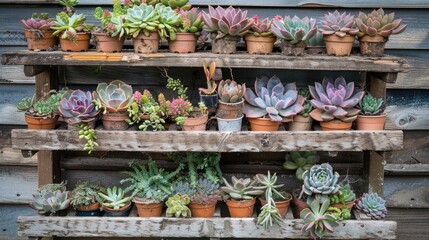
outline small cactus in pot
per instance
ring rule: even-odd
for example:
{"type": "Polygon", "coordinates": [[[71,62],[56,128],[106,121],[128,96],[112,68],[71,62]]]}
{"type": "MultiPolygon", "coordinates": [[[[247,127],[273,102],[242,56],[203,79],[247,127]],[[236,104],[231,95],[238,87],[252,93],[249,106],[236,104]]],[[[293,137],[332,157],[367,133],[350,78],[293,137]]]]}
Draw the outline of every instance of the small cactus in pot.
{"type": "Polygon", "coordinates": [[[384,112],[385,106],[383,98],[375,98],[371,93],[367,93],[362,99],[359,103],[360,112],[356,120],[356,130],[384,130],[384,127],[387,115],[384,112]]]}
{"type": "Polygon", "coordinates": [[[251,54],[268,54],[272,52],[276,38],[271,31],[272,19],[266,18],[261,20],[257,14],[253,18],[253,24],[249,32],[245,37],[245,39],[247,46],[247,51],[251,54]]]}

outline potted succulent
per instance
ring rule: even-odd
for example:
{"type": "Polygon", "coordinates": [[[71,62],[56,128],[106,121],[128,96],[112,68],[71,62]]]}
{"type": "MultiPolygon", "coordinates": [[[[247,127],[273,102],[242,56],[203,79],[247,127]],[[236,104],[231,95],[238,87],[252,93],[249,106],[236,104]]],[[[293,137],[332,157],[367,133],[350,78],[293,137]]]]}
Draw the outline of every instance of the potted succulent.
{"type": "Polygon", "coordinates": [[[386,114],[384,111],[385,106],[383,103],[383,98],[378,98],[373,97],[370,93],[366,94],[359,103],[360,112],[356,120],[356,126],[357,130],[383,130],[385,124],[386,118],[386,114]]]}
{"type": "Polygon", "coordinates": [[[218,126],[219,131],[240,131],[241,129],[243,114],[243,105],[244,101],[243,94],[243,89],[242,85],[238,84],[233,80],[232,81],[228,79],[229,80],[222,80],[219,84],[218,88],[219,102],[216,114],[218,126]]]}
{"type": "Polygon", "coordinates": [[[33,201],[30,203],[30,207],[38,211],[38,215],[51,216],[63,216],[67,214],[66,210],[69,206],[70,202],[69,193],[70,192],[66,191],[65,183],[61,183],[59,184],[47,184],[42,186],[38,189],[38,193],[33,195],[33,201]]]}
{"type": "Polygon", "coordinates": [[[357,35],[360,42],[360,53],[365,55],[374,56],[382,56],[384,52],[385,43],[387,42],[390,35],[402,33],[406,29],[407,25],[401,24],[403,19],[395,19],[395,13],[385,14],[383,9],[382,8],[372,11],[369,15],[362,12],[359,13],[358,18],[355,19],[359,31],[357,35]]]}
{"type": "Polygon", "coordinates": [[[291,131],[307,131],[311,130],[313,121],[309,114],[313,109],[313,107],[311,104],[310,99],[311,97],[308,88],[300,88],[298,91],[298,95],[299,95],[305,98],[305,101],[303,105],[303,110],[293,117],[293,121],[289,122],[288,125],[288,130],[291,131]]]}
{"type": "Polygon", "coordinates": [[[159,41],[158,25],[160,24],[160,17],[159,13],[161,6],[159,5],[154,6],[145,4],[138,5],[134,5],[132,8],[128,8],[125,17],[125,21],[123,27],[127,34],[133,37],[134,51],[138,53],[155,53],[158,51],[159,41]]]}
{"type": "Polygon", "coordinates": [[[186,11],[182,9],[179,10],[180,18],[181,20],[179,26],[175,27],[177,31],[175,40],[169,39],[169,51],[173,53],[191,53],[195,52],[196,48],[197,40],[197,36],[202,30],[204,23],[202,20],[201,13],[198,13],[198,8],[193,8],[186,11]]]}
{"type": "Polygon", "coordinates": [[[326,45],[323,36],[320,32],[316,32],[315,36],[308,40],[307,46],[306,49],[308,54],[325,54],[326,52],[326,45]]]}
{"type": "Polygon", "coordinates": [[[31,18],[25,20],[21,20],[21,24],[23,25],[25,31],[25,35],[28,45],[28,50],[39,51],[54,50],[57,40],[57,38],[53,36],[53,32],[50,28],[55,25],[55,22],[50,18],[48,13],[33,13],[31,18]]]}
{"type": "Polygon", "coordinates": [[[124,130],[128,129],[128,125],[126,121],[128,119],[127,108],[132,104],[133,100],[133,91],[131,86],[125,83],[120,80],[115,80],[110,83],[102,83],[98,84],[96,91],[94,93],[94,101],[99,109],[103,110],[102,120],[104,129],[109,130],[124,130]]]}
{"type": "Polygon", "coordinates": [[[239,179],[232,175],[231,181],[233,182],[229,183],[224,177],[222,182],[226,185],[221,187],[221,190],[228,195],[232,199],[225,200],[229,210],[230,216],[234,218],[247,218],[252,216],[255,203],[256,203],[256,197],[265,194],[263,190],[254,189],[257,185],[257,181],[255,179],[245,178],[246,179],[241,178],[239,179]]]}
{"type": "Polygon", "coordinates": [[[162,3],[164,6],[168,6],[177,11],[180,10],[186,10],[184,11],[191,9],[192,5],[188,4],[189,0],[147,0],[147,2],[151,2],[155,4],[158,2],[162,3]]]}
{"type": "Polygon", "coordinates": [[[209,68],[207,68],[207,65],[205,61],[203,61],[203,68],[206,78],[206,80],[207,88],[199,88],[200,101],[203,102],[210,112],[214,112],[218,104],[218,95],[216,91],[217,89],[217,85],[213,78],[215,74],[216,68],[216,64],[213,60],[210,64],[209,68]]]}
{"type": "Polygon", "coordinates": [[[285,16],[285,18],[278,17],[274,18],[271,28],[272,32],[281,40],[281,46],[282,53],[289,56],[290,55],[299,56],[303,54],[306,47],[308,41],[316,34],[317,30],[316,24],[316,20],[308,17],[300,18],[296,16],[292,18],[289,16],[285,16]]]}
{"type": "Polygon", "coordinates": [[[52,90],[49,95],[39,98],[41,99],[36,100],[36,95],[29,99],[28,97],[23,99],[18,103],[17,107],[18,111],[25,111],[25,120],[27,124],[29,129],[54,129],[59,116],[58,113],[58,108],[60,104],[61,95],[63,94],[63,91],[58,91],[52,90]]]}
{"type": "MultiPolygon", "coordinates": [[[[126,120],[129,125],[140,123],[139,129],[145,131],[149,130],[156,131],[161,131],[165,129],[164,125],[165,121],[164,117],[167,117],[167,113],[168,109],[161,108],[161,104],[157,103],[150,92],[145,89],[142,94],[141,92],[135,90],[133,103],[129,106],[127,110],[129,114],[129,119],[126,120]]],[[[164,96],[161,92],[158,97],[158,100],[165,100],[164,96]]],[[[164,104],[170,104],[166,100],[164,104]]]]}
{"type": "Polygon", "coordinates": [[[315,86],[309,86],[310,93],[312,97],[311,103],[315,109],[309,114],[313,119],[320,122],[322,129],[326,131],[333,130],[348,130],[352,127],[352,122],[356,119],[360,109],[354,108],[362,98],[364,94],[364,92],[360,90],[356,90],[354,86],[354,82],[346,83],[345,79],[341,76],[334,81],[331,78],[325,77],[321,83],[315,81],[315,86]]]}
{"type": "Polygon", "coordinates": [[[219,184],[215,183],[211,181],[206,178],[200,178],[197,185],[195,193],[192,194],[189,205],[188,205],[191,211],[193,217],[213,217],[218,200],[219,201],[223,200],[224,196],[220,190],[219,184]]]}
{"type": "Polygon", "coordinates": [[[72,16],[75,12],[75,8],[74,8],[79,2],[79,0],[59,0],[58,3],[63,6],[63,12],[64,12],[68,14],[68,16],[72,16]]]}
{"type": "Polygon", "coordinates": [[[330,195],[335,194],[340,190],[340,185],[338,184],[339,174],[333,171],[333,169],[331,165],[327,163],[323,163],[319,165],[313,165],[310,169],[305,171],[302,176],[303,178],[303,184],[301,196],[304,192],[307,196],[307,204],[309,205],[315,200],[322,204],[327,198],[329,200],[330,195]]]}
{"type": "Polygon", "coordinates": [[[89,44],[91,36],[90,32],[93,28],[93,24],[85,24],[86,18],[83,14],[73,14],[71,17],[64,12],[61,12],[56,15],[55,26],[52,26],[51,29],[55,30],[53,34],[55,36],[60,35],[59,40],[60,38],[61,51],[67,51],[76,52],[87,51],[89,48],[89,44]]]}
{"type": "MultiPolygon", "coordinates": [[[[173,98],[170,105],[170,112],[173,119],[178,127],[182,127],[184,123],[185,118],[190,114],[193,108],[192,109],[192,104],[187,100],[181,97],[177,97],[179,98],[173,98]]],[[[205,128],[205,123],[204,125],[204,130],[205,128]]]]}
{"type": "Polygon", "coordinates": [[[208,6],[209,10],[209,14],[203,11],[202,14],[203,20],[207,29],[207,30],[211,32],[212,48],[212,52],[215,53],[231,54],[236,52],[236,44],[240,41],[241,37],[249,31],[253,24],[253,20],[248,18],[247,17],[247,11],[243,11],[240,9],[236,9],[231,6],[225,9],[220,6],[218,6],[215,10],[212,6],[208,6]]]}
{"type": "Polygon", "coordinates": [[[245,84],[243,84],[244,92],[244,97],[246,101],[244,107],[244,112],[250,123],[251,131],[277,131],[279,126],[282,121],[289,121],[295,115],[303,110],[303,105],[305,98],[297,94],[295,83],[290,83],[284,86],[278,77],[275,75],[269,79],[265,77],[256,79],[255,86],[256,94],[249,88],[246,89],[245,84]]]}
{"type": "Polygon", "coordinates": [[[334,227],[338,226],[338,221],[328,210],[330,203],[329,199],[325,199],[321,204],[319,201],[315,200],[310,204],[310,208],[306,208],[300,213],[300,217],[304,220],[304,224],[302,228],[302,232],[304,237],[310,236],[315,239],[322,239],[326,234],[334,232],[334,227]]]}
{"type": "Polygon", "coordinates": [[[181,21],[181,16],[175,11],[170,7],[168,6],[161,5],[159,9],[159,14],[160,18],[159,19],[160,23],[157,28],[161,39],[165,39],[167,38],[173,41],[176,40],[176,34],[177,28],[179,25],[181,21]]]}
{"type": "Polygon", "coordinates": [[[190,197],[187,195],[182,195],[178,193],[173,196],[169,197],[166,202],[167,209],[166,212],[166,217],[179,217],[190,218],[191,216],[191,211],[188,206],[190,202],[190,197]]]}
{"type": "Polygon", "coordinates": [[[295,175],[296,178],[301,181],[303,180],[302,174],[307,170],[311,169],[311,167],[319,161],[319,157],[316,152],[308,151],[300,152],[294,151],[287,154],[285,156],[285,161],[282,166],[286,169],[291,170],[296,170],[295,175]]]}
{"type": "Polygon", "coordinates": [[[183,123],[182,129],[185,131],[205,131],[206,129],[206,125],[208,121],[208,110],[204,103],[203,102],[199,102],[197,107],[192,107],[191,110],[188,115],[184,118],[183,123]]]}
{"type": "Polygon", "coordinates": [[[123,28],[123,14],[125,14],[125,9],[123,9],[121,5],[120,0],[114,0],[113,5],[113,10],[112,12],[106,9],[104,11],[101,7],[97,7],[94,12],[94,17],[101,21],[101,29],[99,28],[92,32],[92,37],[93,35],[95,39],[96,47],[97,52],[104,52],[108,53],[117,52],[121,52],[125,38],[123,35],[125,34],[125,30],[123,28]]]}
{"type": "Polygon", "coordinates": [[[125,196],[125,191],[121,188],[115,186],[112,188],[107,188],[105,192],[98,192],[98,194],[102,208],[105,212],[105,215],[109,217],[123,217],[128,216],[131,210],[132,205],[131,201],[134,196],[125,196]]]}
{"type": "Polygon", "coordinates": [[[101,205],[99,196],[98,192],[106,193],[106,189],[100,185],[92,184],[88,182],[84,182],[77,184],[71,193],[70,202],[76,210],[76,216],[100,216],[103,214],[100,210],[101,205]]]}
{"type": "Polygon", "coordinates": [[[385,200],[380,197],[379,197],[377,193],[366,193],[358,199],[356,203],[356,208],[363,212],[372,219],[375,220],[379,220],[384,219],[387,213],[387,209],[385,205],[385,200]]]}
{"type": "Polygon", "coordinates": [[[350,184],[342,182],[341,181],[339,191],[335,194],[331,195],[330,198],[331,206],[338,209],[342,209],[343,207],[344,205],[350,212],[355,203],[356,197],[356,195],[351,188],[350,184]]]}
{"type": "Polygon", "coordinates": [[[355,25],[354,16],[349,13],[345,12],[341,14],[336,10],[332,13],[328,12],[328,14],[325,14],[325,20],[321,20],[322,26],[319,30],[323,35],[324,40],[326,44],[327,55],[343,56],[347,56],[351,53],[356,36],[355,36],[359,31],[355,25]]]}
{"type": "Polygon", "coordinates": [[[246,42],[247,48],[248,53],[253,54],[268,54],[272,52],[276,38],[273,34],[271,30],[272,19],[266,18],[261,20],[257,14],[253,18],[253,24],[248,34],[245,35],[244,38],[246,42]]]}

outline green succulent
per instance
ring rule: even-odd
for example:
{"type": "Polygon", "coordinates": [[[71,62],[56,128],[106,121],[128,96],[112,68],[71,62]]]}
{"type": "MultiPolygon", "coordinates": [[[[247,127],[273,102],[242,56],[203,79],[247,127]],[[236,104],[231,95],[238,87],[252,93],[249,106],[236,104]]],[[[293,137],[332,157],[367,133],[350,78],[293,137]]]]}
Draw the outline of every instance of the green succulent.
{"type": "Polygon", "coordinates": [[[310,99],[311,101],[311,96],[309,91],[308,88],[300,88],[298,91],[298,95],[303,96],[305,99],[305,103],[304,101],[303,108],[304,108],[299,114],[306,118],[308,117],[310,112],[313,110],[313,106],[311,104],[310,99]]]}
{"type": "Polygon", "coordinates": [[[357,200],[356,207],[363,212],[372,219],[378,220],[382,219],[386,216],[387,212],[387,209],[385,205],[385,200],[380,197],[379,197],[377,193],[365,193],[362,197],[357,200]]]}
{"type": "Polygon", "coordinates": [[[360,114],[369,116],[380,115],[384,110],[384,104],[383,106],[384,101],[383,98],[378,98],[378,99],[371,95],[371,93],[368,93],[368,94],[364,96],[360,102],[359,101],[360,114]]]}
{"type": "Polygon", "coordinates": [[[62,182],[60,183],[55,183],[42,185],[42,186],[38,188],[38,192],[42,194],[44,194],[46,192],[54,192],[60,190],[58,191],[65,192],[66,190],[66,182],[62,182]]]}
{"type": "Polygon", "coordinates": [[[329,201],[329,195],[334,194],[338,192],[340,188],[340,184],[337,184],[339,176],[338,172],[333,172],[333,169],[331,165],[327,163],[323,163],[320,165],[315,165],[310,168],[310,170],[306,170],[303,174],[303,184],[302,189],[304,193],[308,195],[307,200],[307,204],[310,205],[314,200],[318,200],[322,204],[327,198],[329,201]]]}
{"type": "Polygon", "coordinates": [[[172,188],[172,195],[180,194],[181,195],[193,196],[196,191],[196,189],[190,186],[189,182],[187,181],[178,181],[172,188]]]}
{"type": "Polygon", "coordinates": [[[329,199],[327,199],[322,202],[321,206],[317,200],[315,200],[310,204],[310,208],[307,208],[301,211],[300,218],[303,219],[304,223],[302,230],[303,236],[310,236],[315,239],[319,239],[323,238],[326,234],[334,232],[334,227],[338,226],[337,219],[333,215],[328,212],[328,210],[330,203],[329,199]]]}
{"type": "Polygon", "coordinates": [[[173,196],[168,198],[166,202],[167,209],[166,212],[166,216],[169,217],[191,217],[191,212],[187,205],[190,203],[190,199],[188,195],[182,195],[178,193],[173,196]]]}
{"type": "Polygon", "coordinates": [[[111,13],[110,11],[106,9],[102,9],[101,7],[97,7],[94,12],[94,17],[99,20],[100,20],[102,28],[103,31],[107,32],[110,36],[114,37],[118,36],[121,37],[125,34],[125,30],[123,28],[123,17],[126,13],[126,9],[122,7],[120,0],[114,0],[113,3],[113,10],[111,13]]]}
{"type": "Polygon", "coordinates": [[[330,197],[330,200],[332,204],[341,203],[339,204],[344,204],[352,202],[356,199],[356,195],[351,188],[349,184],[340,183],[340,188],[338,192],[330,197]]]}
{"type": "Polygon", "coordinates": [[[308,170],[315,164],[319,161],[319,159],[316,152],[307,151],[305,152],[300,152],[294,151],[296,152],[291,152],[285,156],[285,161],[282,166],[286,169],[291,170],[296,170],[296,174],[295,175],[298,180],[303,180],[302,173],[303,175],[304,171],[308,170]]]}
{"type": "Polygon", "coordinates": [[[64,12],[70,16],[74,14],[75,10],[75,8],[74,8],[79,2],[79,0],[59,0],[59,2],[58,3],[63,6],[63,12],[64,12]]]}
{"type": "Polygon", "coordinates": [[[133,196],[125,196],[125,191],[121,188],[115,186],[112,188],[108,188],[106,189],[106,193],[102,192],[98,192],[98,195],[100,198],[102,206],[110,208],[115,210],[119,210],[121,208],[126,206],[132,200],[133,196]]]}
{"type": "Polygon", "coordinates": [[[191,9],[186,11],[182,9],[181,8],[179,13],[181,18],[181,22],[178,28],[177,27],[178,32],[185,33],[189,32],[190,33],[198,33],[202,31],[204,24],[202,20],[201,14],[199,13],[197,8],[193,8],[191,9]]]}
{"type": "Polygon", "coordinates": [[[74,189],[71,193],[70,202],[74,207],[79,206],[86,205],[86,206],[99,202],[100,199],[98,193],[99,192],[105,193],[106,192],[106,188],[102,186],[94,184],[90,184],[89,182],[84,182],[76,185],[74,189]]]}
{"type": "Polygon", "coordinates": [[[188,5],[189,0],[160,0],[161,3],[165,6],[171,7],[173,9],[180,9],[178,8],[185,10],[185,11],[191,9],[192,6],[189,3],[188,5]]]}
{"type": "Polygon", "coordinates": [[[257,185],[257,180],[253,180],[249,178],[244,178],[246,179],[241,178],[239,179],[234,176],[232,176],[231,181],[233,182],[229,183],[224,177],[223,179],[225,186],[221,186],[221,190],[227,194],[233,199],[238,201],[241,200],[249,200],[253,199],[253,198],[261,195],[264,194],[264,190],[254,189],[257,185]]]}
{"type": "Polygon", "coordinates": [[[95,92],[94,93],[94,99],[95,103],[99,108],[104,109],[103,114],[108,112],[112,113],[121,112],[126,112],[128,108],[133,102],[133,90],[131,86],[125,83],[120,80],[115,80],[108,84],[106,83],[99,83],[95,92]]]}
{"type": "Polygon", "coordinates": [[[342,206],[341,209],[334,207],[329,207],[328,210],[331,214],[332,216],[336,218],[337,221],[341,221],[350,219],[351,217],[351,213],[349,209],[345,206],[342,206]]]}
{"type": "Polygon", "coordinates": [[[61,12],[56,15],[55,22],[55,26],[52,26],[51,29],[55,30],[53,34],[55,36],[59,35],[61,32],[61,38],[64,39],[68,39],[72,41],[76,41],[77,39],[77,33],[80,32],[87,32],[93,29],[93,25],[89,24],[85,24],[86,18],[84,14],[74,14],[71,16],[67,15],[65,12],[61,12]]]}
{"type": "Polygon", "coordinates": [[[150,36],[150,32],[156,31],[158,26],[160,23],[160,18],[159,11],[161,7],[159,4],[154,6],[145,4],[135,5],[127,10],[127,14],[125,16],[125,22],[123,26],[127,34],[133,37],[137,37],[142,31],[146,36],[150,36]]]}
{"type": "Polygon", "coordinates": [[[52,118],[58,115],[58,110],[63,93],[64,95],[64,90],[57,91],[51,90],[49,94],[37,100],[35,96],[31,98],[24,98],[18,103],[17,107],[18,111],[25,111],[29,115],[36,117],[47,118],[52,118]]]}
{"type": "Polygon", "coordinates": [[[176,34],[177,28],[181,22],[181,16],[178,14],[170,7],[161,6],[159,10],[159,14],[160,18],[159,19],[160,23],[158,25],[158,32],[162,40],[168,37],[169,39],[174,41],[176,38],[176,34]]]}

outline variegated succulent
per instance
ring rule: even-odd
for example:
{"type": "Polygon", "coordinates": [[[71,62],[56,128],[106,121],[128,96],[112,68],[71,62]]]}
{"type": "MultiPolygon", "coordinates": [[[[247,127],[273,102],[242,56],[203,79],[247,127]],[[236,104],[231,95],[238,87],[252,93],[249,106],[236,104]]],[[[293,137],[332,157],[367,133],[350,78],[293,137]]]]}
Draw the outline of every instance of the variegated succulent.
{"type": "Polygon", "coordinates": [[[128,107],[131,105],[134,99],[133,90],[131,86],[125,83],[120,80],[115,80],[110,83],[111,84],[103,83],[98,84],[96,91],[94,93],[94,98],[98,107],[106,108],[104,112],[109,112],[113,113],[118,112],[126,112],[128,107]]]}
{"type": "Polygon", "coordinates": [[[278,77],[275,75],[269,79],[265,77],[256,79],[255,84],[255,94],[250,88],[246,88],[244,83],[243,85],[245,102],[244,111],[248,118],[254,118],[269,117],[273,121],[286,121],[303,110],[304,97],[298,95],[295,83],[290,83],[283,86],[283,85],[278,77]]]}
{"type": "Polygon", "coordinates": [[[385,205],[385,200],[380,197],[379,197],[377,193],[370,193],[372,194],[365,193],[362,197],[357,200],[356,207],[360,210],[362,210],[365,214],[373,219],[378,220],[382,219],[386,216],[387,212],[387,209],[385,205]]]}
{"type": "Polygon", "coordinates": [[[333,171],[333,169],[331,165],[327,163],[323,163],[320,165],[314,165],[310,170],[306,170],[302,175],[303,179],[303,183],[302,190],[307,196],[308,194],[307,201],[308,206],[315,200],[319,201],[319,203],[323,203],[326,199],[329,199],[329,195],[337,193],[340,189],[340,185],[338,184],[339,174],[333,171]]]}
{"type": "Polygon", "coordinates": [[[234,103],[241,102],[243,99],[243,89],[242,85],[238,84],[233,80],[226,79],[228,80],[222,80],[219,84],[218,89],[218,93],[220,100],[224,103],[234,103]]]}
{"type": "Polygon", "coordinates": [[[274,20],[267,18],[261,20],[258,15],[254,15],[252,19],[253,19],[253,24],[250,31],[249,32],[255,36],[260,37],[269,37],[273,36],[273,34],[271,30],[272,21],[274,20]]]}
{"type": "Polygon", "coordinates": [[[209,6],[209,13],[202,11],[202,17],[208,30],[212,32],[217,32],[217,39],[221,38],[227,35],[234,36],[243,36],[249,31],[253,24],[253,20],[248,18],[247,17],[247,11],[243,11],[240,9],[236,9],[231,6],[225,9],[219,6],[215,9],[211,6],[209,6]]]}
{"type": "Polygon", "coordinates": [[[133,37],[137,37],[141,31],[148,37],[152,31],[156,31],[159,24],[160,24],[160,20],[159,9],[162,7],[159,5],[153,6],[145,4],[135,5],[127,10],[127,14],[125,16],[125,22],[123,26],[127,34],[133,37]]]}
{"type": "Polygon", "coordinates": [[[304,236],[310,236],[315,239],[321,239],[328,233],[334,232],[334,227],[338,226],[337,220],[328,210],[330,203],[329,199],[326,199],[321,205],[318,201],[314,201],[309,204],[310,208],[307,208],[301,211],[300,218],[303,219],[304,223],[302,230],[304,236]]]}
{"type": "Polygon", "coordinates": [[[379,35],[383,37],[388,37],[392,34],[397,34],[401,33],[406,29],[407,25],[402,23],[402,19],[395,19],[395,14],[394,12],[385,15],[384,11],[382,8],[373,11],[368,15],[360,11],[358,18],[355,19],[358,29],[359,27],[359,31],[357,34],[359,38],[365,35],[374,36],[379,35]]]}
{"type": "Polygon", "coordinates": [[[318,30],[324,35],[331,35],[335,34],[339,37],[343,37],[347,35],[347,34],[352,35],[356,35],[359,31],[355,24],[354,18],[355,16],[350,13],[344,12],[340,14],[336,9],[333,13],[328,12],[328,14],[325,14],[325,20],[321,20],[322,26],[318,30]]]}
{"type": "Polygon", "coordinates": [[[25,29],[32,30],[50,30],[51,27],[55,25],[55,23],[52,18],[51,20],[49,17],[49,14],[47,13],[43,13],[37,14],[39,13],[33,13],[31,18],[30,18],[26,20],[21,20],[21,24],[23,25],[25,29]]]}
{"type": "Polygon", "coordinates": [[[310,39],[315,35],[317,31],[316,20],[308,17],[300,18],[296,16],[292,18],[286,15],[284,19],[278,17],[274,19],[271,28],[272,32],[279,38],[292,44],[296,44],[300,42],[306,42],[310,39]]]}
{"type": "Polygon", "coordinates": [[[81,123],[85,123],[95,121],[99,111],[96,106],[93,102],[93,94],[89,91],[85,92],[80,90],[76,90],[74,91],[68,91],[63,94],[60,104],[58,109],[60,113],[67,122],[72,125],[81,123]]]}
{"type": "Polygon", "coordinates": [[[355,90],[354,82],[346,83],[345,79],[341,76],[334,81],[331,78],[325,77],[321,83],[315,81],[315,86],[309,86],[310,93],[313,98],[311,103],[315,109],[309,114],[312,118],[318,121],[330,121],[334,119],[338,119],[344,122],[352,122],[356,119],[360,109],[354,108],[364,96],[364,92],[360,90],[355,90]]]}
{"type": "Polygon", "coordinates": [[[76,40],[77,36],[77,32],[87,32],[91,30],[92,30],[93,26],[92,24],[85,24],[86,18],[84,14],[73,14],[70,18],[65,12],[61,12],[56,15],[55,24],[55,26],[52,26],[51,29],[55,30],[53,34],[55,36],[56,36],[61,33],[61,38],[64,39],[68,39],[73,41],[76,40]]]}
{"type": "Polygon", "coordinates": [[[192,9],[186,11],[182,9],[181,8],[179,13],[181,18],[181,23],[179,27],[177,28],[178,32],[187,33],[187,32],[192,33],[196,33],[201,32],[204,25],[204,22],[202,21],[202,17],[200,12],[198,12],[198,8],[190,8],[192,9]]]}

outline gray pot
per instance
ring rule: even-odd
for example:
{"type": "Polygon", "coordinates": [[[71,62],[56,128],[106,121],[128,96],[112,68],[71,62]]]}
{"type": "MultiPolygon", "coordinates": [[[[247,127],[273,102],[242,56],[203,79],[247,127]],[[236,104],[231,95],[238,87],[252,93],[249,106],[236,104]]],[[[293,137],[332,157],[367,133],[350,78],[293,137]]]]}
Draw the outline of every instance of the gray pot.
{"type": "Polygon", "coordinates": [[[227,119],[217,118],[217,120],[219,132],[228,132],[241,131],[242,121],[242,119],[244,115],[243,114],[240,118],[232,119],[227,119]]]}

